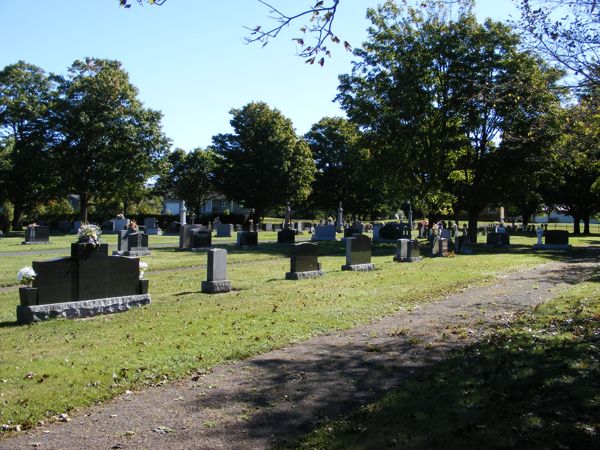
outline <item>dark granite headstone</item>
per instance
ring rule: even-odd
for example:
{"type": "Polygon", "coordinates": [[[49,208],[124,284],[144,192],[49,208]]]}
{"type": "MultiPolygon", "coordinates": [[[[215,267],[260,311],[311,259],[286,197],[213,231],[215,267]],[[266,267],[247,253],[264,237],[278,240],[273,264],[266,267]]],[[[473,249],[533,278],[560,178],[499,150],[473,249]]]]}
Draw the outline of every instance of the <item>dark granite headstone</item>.
{"type": "Polygon", "coordinates": [[[258,233],[256,232],[245,231],[241,231],[237,233],[237,245],[242,247],[247,246],[258,246],[258,233]]]}
{"type": "Polygon", "coordinates": [[[148,304],[151,298],[147,293],[148,280],[139,280],[139,259],[108,255],[108,244],[101,244],[95,247],[84,244],[71,244],[71,257],[60,258],[46,261],[33,261],[32,266],[37,275],[32,288],[27,288],[33,293],[36,300],[17,306],[17,318],[20,324],[53,317],[88,317],[93,315],[127,310],[132,305],[148,304]],[[45,305],[55,305],[46,309],[45,305]]]}
{"type": "Polygon", "coordinates": [[[489,232],[486,236],[486,241],[487,245],[491,245],[495,247],[504,247],[510,245],[510,235],[507,233],[501,233],[489,232]]]}
{"type": "Polygon", "coordinates": [[[378,238],[382,241],[386,241],[397,242],[398,239],[411,239],[411,232],[410,228],[408,224],[400,223],[390,222],[379,228],[378,233],[378,238]]]}
{"type": "Polygon", "coordinates": [[[36,225],[34,226],[27,226],[25,233],[25,240],[21,243],[26,244],[49,244],[49,226],[36,225]]]}
{"type": "Polygon", "coordinates": [[[101,244],[95,247],[83,244],[73,244],[71,247],[71,258],[74,265],[72,273],[77,282],[73,283],[75,290],[73,301],[77,301],[104,298],[108,297],[108,244],[101,244]]]}
{"type": "Polygon", "coordinates": [[[207,280],[201,283],[201,289],[203,293],[222,293],[231,291],[231,282],[227,280],[226,263],[227,251],[223,249],[209,249],[207,256],[207,280]]]}
{"type": "Polygon", "coordinates": [[[207,228],[199,224],[185,224],[180,226],[179,231],[179,237],[180,235],[179,244],[179,250],[187,250],[194,247],[193,236],[194,230],[202,230],[207,231],[207,228]]]}
{"type": "Polygon", "coordinates": [[[128,230],[122,230],[118,232],[117,251],[113,252],[113,255],[128,256],[143,256],[150,255],[151,253],[148,247],[149,238],[146,233],[128,230]]]}
{"type": "Polygon", "coordinates": [[[545,242],[546,245],[569,245],[569,232],[564,230],[547,230],[544,232],[545,242]]]}
{"type": "Polygon", "coordinates": [[[192,237],[191,248],[206,248],[212,246],[212,234],[210,230],[204,229],[195,229],[191,231],[192,237]]]}
{"type": "Polygon", "coordinates": [[[362,234],[357,234],[353,236],[345,238],[346,250],[346,264],[342,266],[342,270],[361,271],[369,271],[374,270],[374,266],[371,262],[371,256],[372,252],[371,245],[371,238],[362,234]]]}
{"type": "Polygon", "coordinates": [[[324,274],[318,261],[318,247],[316,244],[308,243],[300,243],[291,245],[290,272],[286,273],[286,279],[291,279],[312,278],[320,276],[324,274]]]}
{"type": "Polygon", "coordinates": [[[294,230],[288,228],[277,232],[277,243],[280,244],[286,244],[295,243],[295,236],[296,234],[294,230]]]}

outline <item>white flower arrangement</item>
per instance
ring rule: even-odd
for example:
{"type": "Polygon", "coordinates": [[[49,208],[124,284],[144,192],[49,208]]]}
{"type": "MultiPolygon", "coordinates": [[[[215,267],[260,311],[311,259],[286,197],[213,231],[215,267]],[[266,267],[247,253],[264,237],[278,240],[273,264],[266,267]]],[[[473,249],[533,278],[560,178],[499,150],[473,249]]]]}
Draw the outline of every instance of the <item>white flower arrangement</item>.
{"type": "Polygon", "coordinates": [[[17,275],[17,280],[20,284],[27,285],[29,286],[36,277],[36,275],[37,275],[32,267],[27,266],[20,269],[17,275]]]}
{"type": "Polygon", "coordinates": [[[82,224],[78,232],[78,242],[91,245],[95,247],[100,244],[100,237],[101,231],[99,227],[95,225],[87,224],[82,224]]]}
{"type": "Polygon", "coordinates": [[[140,280],[143,279],[144,274],[147,269],[148,269],[148,265],[147,263],[140,260],[139,263],[139,278],[140,280]]]}

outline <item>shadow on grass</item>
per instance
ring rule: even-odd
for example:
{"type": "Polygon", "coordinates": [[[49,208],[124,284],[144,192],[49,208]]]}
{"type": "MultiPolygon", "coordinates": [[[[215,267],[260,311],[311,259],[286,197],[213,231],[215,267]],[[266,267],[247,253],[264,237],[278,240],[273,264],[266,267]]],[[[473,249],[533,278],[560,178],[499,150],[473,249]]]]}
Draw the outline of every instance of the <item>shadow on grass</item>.
{"type": "MultiPolygon", "coordinates": [[[[547,315],[539,325],[522,322],[496,333],[486,341],[452,353],[452,344],[443,339],[430,346],[425,346],[400,331],[372,346],[349,339],[343,343],[321,339],[317,345],[296,349],[293,357],[285,357],[277,352],[259,356],[246,364],[251,377],[222,386],[208,397],[191,400],[188,407],[194,410],[202,409],[223,410],[242,407],[248,413],[227,431],[233,434],[238,433],[251,441],[271,436],[281,448],[338,448],[343,449],[422,448],[600,448],[600,366],[597,349],[600,344],[600,313],[579,316],[577,303],[567,314],[559,309],[547,315]],[[344,420],[330,421],[338,417],[344,420]]],[[[223,430],[214,429],[215,437],[223,430]]]]}
{"type": "Polygon", "coordinates": [[[553,321],[549,330],[541,331],[542,337],[523,330],[510,334],[498,334],[488,343],[473,346],[437,366],[425,376],[412,381],[373,404],[323,428],[293,444],[295,448],[529,448],[600,448],[598,421],[600,414],[600,367],[597,357],[597,348],[600,343],[600,318],[553,321]],[[561,339],[551,336],[555,332],[574,332],[573,338],[561,339]]]}
{"type": "Polygon", "coordinates": [[[0,322],[0,329],[3,328],[7,328],[19,327],[23,326],[16,321],[6,321],[4,322],[0,322]]]}

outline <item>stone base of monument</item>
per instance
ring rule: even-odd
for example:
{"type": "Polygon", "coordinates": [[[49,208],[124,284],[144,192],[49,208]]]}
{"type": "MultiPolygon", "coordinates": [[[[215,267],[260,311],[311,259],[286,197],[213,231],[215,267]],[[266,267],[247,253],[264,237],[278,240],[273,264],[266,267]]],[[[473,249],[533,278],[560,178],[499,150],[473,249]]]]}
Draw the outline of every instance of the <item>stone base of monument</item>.
{"type": "Polygon", "coordinates": [[[114,256],[138,257],[151,255],[151,250],[131,250],[129,251],[113,251],[112,254],[114,256]]]}
{"type": "Polygon", "coordinates": [[[40,305],[33,305],[29,306],[17,305],[17,322],[20,324],[26,324],[56,318],[83,318],[126,311],[134,307],[150,304],[151,300],[150,294],[143,294],[109,298],[96,299],[74,302],[55,303],[40,305]]]}
{"type": "Polygon", "coordinates": [[[315,271],[293,272],[286,272],[285,277],[286,280],[297,280],[304,279],[317,278],[322,276],[326,273],[325,272],[321,270],[315,270],[315,271]]]}
{"type": "Polygon", "coordinates": [[[393,261],[398,262],[415,262],[422,261],[423,258],[419,256],[420,257],[402,257],[394,256],[393,259],[393,261]]]}
{"type": "Polygon", "coordinates": [[[570,250],[572,249],[572,245],[568,244],[534,244],[533,247],[534,249],[545,250],[570,250]]]}
{"type": "Polygon", "coordinates": [[[357,271],[362,272],[371,271],[375,270],[375,265],[371,263],[367,264],[362,264],[346,265],[342,265],[341,268],[344,271],[357,271]]]}
{"type": "Polygon", "coordinates": [[[218,281],[201,281],[201,292],[210,294],[223,293],[230,292],[232,288],[230,280],[222,280],[218,281]]]}

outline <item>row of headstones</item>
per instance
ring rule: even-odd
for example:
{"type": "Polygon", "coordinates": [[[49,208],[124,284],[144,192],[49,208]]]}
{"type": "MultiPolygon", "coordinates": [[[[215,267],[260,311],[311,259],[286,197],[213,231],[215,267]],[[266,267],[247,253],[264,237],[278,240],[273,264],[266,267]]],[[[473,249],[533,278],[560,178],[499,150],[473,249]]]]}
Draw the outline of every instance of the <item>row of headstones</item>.
{"type": "MultiPolygon", "coordinates": [[[[289,280],[295,280],[319,277],[325,275],[318,260],[318,245],[313,243],[305,242],[292,245],[290,260],[290,271],[285,274],[285,278],[289,280]]],[[[203,293],[222,293],[231,291],[231,281],[227,279],[226,263],[227,251],[223,249],[210,249],[208,253],[207,270],[207,280],[202,282],[201,289],[203,293]]],[[[372,241],[370,237],[361,234],[345,238],[346,250],[346,262],[340,269],[347,271],[372,271],[375,267],[371,261],[372,251],[371,245],[372,241]]],[[[422,259],[420,247],[417,240],[405,239],[398,239],[394,262],[416,262],[422,259]]],[[[448,256],[448,243],[447,239],[439,238],[432,250],[432,256],[448,256]]]]}

